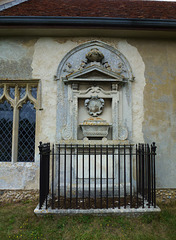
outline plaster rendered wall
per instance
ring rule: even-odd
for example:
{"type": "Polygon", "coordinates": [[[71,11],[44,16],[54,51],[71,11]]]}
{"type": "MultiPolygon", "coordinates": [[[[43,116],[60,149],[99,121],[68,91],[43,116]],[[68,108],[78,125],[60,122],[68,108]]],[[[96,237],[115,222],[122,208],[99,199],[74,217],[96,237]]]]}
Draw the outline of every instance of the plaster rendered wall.
{"type": "Polygon", "coordinates": [[[142,129],[145,142],[150,142],[155,141],[157,145],[157,162],[156,160],[157,184],[158,188],[176,188],[176,176],[175,172],[176,166],[176,105],[176,70],[175,66],[176,58],[176,41],[147,41],[143,40],[139,41],[131,40],[127,42],[136,47],[138,50],[145,64],[145,78],[146,84],[144,90],[144,119],[142,129]]]}
{"type": "MultiPolygon", "coordinates": [[[[104,38],[100,39],[96,38],[118,49],[127,59],[131,66],[135,80],[132,84],[133,116],[133,140],[135,143],[156,141],[157,147],[157,187],[175,187],[176,178],[174,172],[176,165],[176,161],[174,158],[176,151],[174,147],[176,137],[175,133],[176,97],[174,93],[176,86],[174,82],[176,75],[176,71],[174,66],[176,46],[175,42],[165,41],[137,40],[104,38]]],[[[36,159],[35,163],[0,163],[0,189],[37,189],[39,178],[39,160],[38,145],[39,141],[46,142],[55,143],[56,139],[56,122],[57,100],[57,83],[54,79],[59,63],[67,52],[82,43],[95,39],[85,38],[34,38],[28,39],[13,38],[9,39],[0,39],[0,79],[40,79],[41,83],[42,111],[37,110],[36,117],[36,159]]]]}
{"type": "Polygon", "coordinates": [[[4,80],[8,79],[12,80],[17,79],[41,79],[41,85],[42,110],[36,110],[36,123],[35,156],[35,163],[24,163],[0,162],[0,189],[38,189],[39,179],[39,153],[38,149],[39,141],[46,142],[55,143],[56,133],[56,113],[57,91],[57,82],[53,80],[59,63],[67,52],[77,45],[77,43],[60,39],[40,38],[42,39],[17,38],[9,39],[0,39],[0,79],[4,80]]]}
{"type": "MultiPolygon", "coordinates": [[[[32,68],[31,66],[33,58],[34,50],[34,45],[36,41],[35,39],[22,39],[16,38],[6,39],[2,38],[0,41],[0,79],[8,79],[12,80],[25,79],[32,79],[32,68]]],[[[38,162],[32,163],[20,163],[4,162],[0,162],[0,189],[21,189],[34,188],[34,189],[38,187],[38,162]]]]}

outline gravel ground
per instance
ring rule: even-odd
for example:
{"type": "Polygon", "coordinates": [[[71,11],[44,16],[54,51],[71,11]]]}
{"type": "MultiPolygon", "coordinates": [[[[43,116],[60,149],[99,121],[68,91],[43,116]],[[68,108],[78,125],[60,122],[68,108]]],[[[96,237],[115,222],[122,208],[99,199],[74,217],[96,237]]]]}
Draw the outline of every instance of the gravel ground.
{"type": "Polygon", "coordinates": [[[0,190],[0,203],[4,203],[19,202],[27,200],[37,200],[39,196],[39,194],[38,190],[0,190]]]}
{"type": "MultiPolygon", "coordinates": [[[[0,203],[4,203],[19,202],[29,200],[38,200],[39,196],[39,191],[37,190],[0,190],[0,203]]],[[[157,202],[159,202],[168,203],[172,201],[176,201],[176,189],[157,189],[156,192],[156,198],[157,202]]]]}
{"type": "Polygon", "coordinates": [[[172,201],[176,201],[176,189],[157,189],[156,192],[156,198],[157,202],[159,202],[168,203],[172,201]]]}

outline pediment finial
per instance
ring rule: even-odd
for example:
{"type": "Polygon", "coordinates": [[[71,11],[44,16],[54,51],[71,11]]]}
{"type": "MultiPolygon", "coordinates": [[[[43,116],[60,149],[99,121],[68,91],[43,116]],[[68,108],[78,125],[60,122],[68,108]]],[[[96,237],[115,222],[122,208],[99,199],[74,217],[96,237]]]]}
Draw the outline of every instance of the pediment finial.
{"type": "Polygon", "coordinates": [[[86,58],[87,58],[89,62],[101,62],[104,57],[103,53],[97,48],[93,48],[86,54],[86,58]]]}

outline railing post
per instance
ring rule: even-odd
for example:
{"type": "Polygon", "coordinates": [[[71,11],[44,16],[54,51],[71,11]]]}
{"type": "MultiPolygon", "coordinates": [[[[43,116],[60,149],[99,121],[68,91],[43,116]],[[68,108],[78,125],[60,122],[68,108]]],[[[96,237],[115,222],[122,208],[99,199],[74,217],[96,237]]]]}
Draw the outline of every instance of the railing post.
{"type": "Polygon", "coordinates": [[[150,161],[151,161],[150,154],[150,149],[148,144],[147,143],[147,148],[148,162],[148,208],[150,208],[151,200],[151,170],[150,172],[151,168],[150,170],[151,166],[150,161]]]}
{"type": "Polygon", "coordinates": [[[132,208],[132,147],[130,143],[130,208],[132,208]]]}
{"type": "Polygon", "coordinates": [[[114,189],[115,191],[114,186],[114,170],[115,166],[114,159],[114,146],[113,144],[112,153],[112,170],[113,176],[112,174],[113,182],[112,194],[113,196],[113,209],[114,207],[114,189]]]}
{"type": "Polygon", "coordinates": [[[124,207],[126,210],[126,146],[124,143],[124,207]]]}
{"type": "Polygon", "coordinates": [[[101,210],[102,208],[102,144],[100,147],[100,198],[101,200],[100,205],[101,210]]]}
{"type": "Polygon", "coordinates": [[[58,210],[60,207],[60,183],[61,185],[60,176],[60,168],[61,164],[60,160],[61,162],[60,151],[60,145],[59,143],[58,156],[58,210]]]}
{"type": "Polygon", "coordinates": [[[45,198],[46,196],[46,209],[48,208],[48,204],[47,200],[48,201],[47,197],[49,193],[49,189],[50,177],[50,143],[47,143],[46,146],[46,155],[45,159],[46,165],[47,166],[46,169],[47,182],[46,187],[47,185],[46,193],[45,198]]]}
{"type": "Polygon", "coordinates": [[[142,154],[141,148],[141,144],[139,144],[138,147],[139,159],[138,163],[139,173],[139,179],[138,183],[139,185],[138,190],[140,194],[142,194],[141,189],[142,191],[142,178],[141,171],[142,173],[141,168],[141,161],[142,157],[140,156],[142,155],[141,152],[142,154]]]}
{"type": "Polygon", "coordinates": [[[108,144],[106,147],[106,207],[108,210],[108,144]]]}
{"type": "Polygon", "coordinates": [[[79,148],[77,143],[76,148],[76,209],[78,206],[78,160],[79,148]]]}
{"type": "Polygon", "coordinates": [[[66,150],[66,145],[65,143],[64,152],[64,208],[66,208],[66,166],[67,154],[67,150],[66,152],[67,148],[66,150]]]}
{"type": "Polygon", "coordinates": [[[72,145],[71,143],[70,157],[70,208],[72,208],[72,145]]]}
{"type": "Polygon", "coordinates": [[[52,209],[54,209],[54,145],[53,143],[52,152],[52,209]]]}
{"type": "Polygon", "coordinates": [[[120,156],[121,158],[120,153],[120,146],[118,143],[118,207],[120,210],[120,203],[121,205],[120,196],[120,189],[121,191],[120,186],[120,170],[121,166],[120,161],[121,161],[120,156]]]}
{"type": "Polygon", "coordinates": [[[136,145],[136,185],[137,199],[137,209],[138,207],[138,198],[139,184],[139,180],[138,182],[139,178],[139,169],[138,162],[139,156],[139,152],[137,144],[136,145]]]}
{"type": "Polygon", "coordinates": [[[89,146],[89,209],[90,207],[90,194],[91,188],[90,190],[91,178],[91,173],[90,169],[91,165],[91,154],[90,149],[91,151],[90,147],[90,143],[89,146]]]}
{"type": "Polygon", "coordinates": [[[40,158],[40,186],[39,203],[39,208],[40,210],[44,202],[45,199],[46,201],[46,210],[47,208],[47,196],[49,192],[49,168],[50,150],[50,143],[44,144],[43,145],[41,141],[39,146],[40,158]]]}
{"type": "Polygon", "coordinates": [[[153,186],[154,190],[153,188],[154,194],[154,208],[156,208],[156,178],[155,173],[156,175],[155,170],[155,163],[156,149],[157,148],[155,144],[155,142],[153,142],[153,144],[151,146],[152,155],[153,161],[153,186]]]}
{"type": "Polygon", "coordinates": [[[82,150],[82,180],[83,178],[82,183],[82,204],[84,209],[84,145],[83,143],[82,150]]]}
{"type": "Polygon", "coordinates": [[[96,209],[96,143],[94,146],[94,205],[96,209]]]}
{"type": "Polygon", "coordinates": [[[42,142],[38,143],[41,144],[37,147],[39,148],[40,160],[40,178],[39,193],[39,209],[41,209],[43,203],[42,202],[43,198],[42,197],[44,193],[43,192],[42,178],[43,176],[42,177],[43,172],[42,159],[42,149],[43,145],[42,147],[42,142]]]}
{"type": "Polygon", "coordinates": [[[142,207],[144,208],[144,168],[145,170],[144,159],[145,155],[144,154],[144,144],[142,144],[142,197],[143,201],[142,199],[143,205],[142,207]]]}

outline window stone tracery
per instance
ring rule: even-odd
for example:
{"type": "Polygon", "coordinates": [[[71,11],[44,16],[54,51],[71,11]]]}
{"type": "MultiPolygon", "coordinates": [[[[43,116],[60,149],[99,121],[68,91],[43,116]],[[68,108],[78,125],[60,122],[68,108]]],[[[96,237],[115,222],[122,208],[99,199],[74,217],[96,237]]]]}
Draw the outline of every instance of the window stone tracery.
{"type": "MultiPolygon", "coordinates": [[[[12,129],[8,131],[9,136],[7,141],[11,143],[9,149],[8,149],[11,154],[5,158],[0,156],[0,161],[7,161],[18,162],[16,161],[25,162],[34,162],[35,144],[35,132],[36,110],[41,109],[38,95],[39,90],[38,86],[39,82],[38,80],[18,81],[8,80],[10,81],[0,80],[0,106],[4,107],[6,103],[11,107],[13,114],[12,125],[12,129]],[[10,135],[11,131],[11,137],[10,135]]],[[[7,130],[7,126],[4,125],[4,127],[1,127],[1,135],[7,130]]],[[[0,122],[2,118],[3,113],[2,112],[0,122]]]]}

